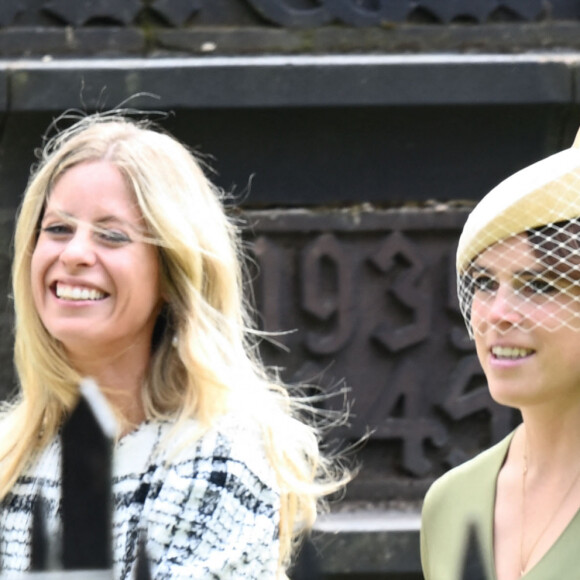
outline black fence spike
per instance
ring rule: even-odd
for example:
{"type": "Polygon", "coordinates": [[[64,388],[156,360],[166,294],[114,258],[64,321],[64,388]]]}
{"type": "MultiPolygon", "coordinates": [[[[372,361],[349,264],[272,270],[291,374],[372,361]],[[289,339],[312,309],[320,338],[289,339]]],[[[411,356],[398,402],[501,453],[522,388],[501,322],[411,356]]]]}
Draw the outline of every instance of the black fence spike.
{"type": "Polygon", "coordinates": [[[482,555],[481,546],[476,526],[471,524],[468,529],[468,535],[465,547],[465,551],[463,569],[461,577],[462,580],[488,580],[484,561],[482,555]]]}
{"type": "Polygon", "coordinates": [[[138,545],[134,576],[134,580],[150,580],[152,579],[149,562],[146,549],[146,538],[144,532],[140,537],[138,545]]]}
{"type": "Polygon", "coordinates": [[[111,414],[93,381],[88,381],[81,390],[83,396],[62,429],[62,515],[63,525],[62,548],[62,567],[66,570],[109,569],[112,564],[112,544],[111,540],[112,512],[111,499],[112,441],[111,414]]]}
{"type": "Polygon", "coordinates": [[[45,571],[49,569],[48,559],[49,549],[49,541],[45,516],[45,505],[42,496],[38,495],[34,501],[32,509],[31,555],[31,563],[30,567],[31,571],[45,571]]]}

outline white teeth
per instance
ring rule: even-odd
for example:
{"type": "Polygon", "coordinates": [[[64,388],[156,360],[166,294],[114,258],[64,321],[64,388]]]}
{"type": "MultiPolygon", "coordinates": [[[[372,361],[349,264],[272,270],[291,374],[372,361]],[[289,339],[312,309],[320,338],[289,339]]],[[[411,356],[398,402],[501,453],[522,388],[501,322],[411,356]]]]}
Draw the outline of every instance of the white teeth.
{"type": "Polygon", "coordinates": [[[508,347],[494,346],[491,350],[493,356],[497,358],[508,359],[516,359],[523,358],[530,355],[535,351],[529,349],[514,347],[508,347]]]}
{"type": "Polygon", "coordinates": [[[105,294],[99,290],[86,288],[86,287],[73,286],[57,283],[55,289],[57,297],[62,299],[75,301],[96,300],[104,299],[105,294]]]}

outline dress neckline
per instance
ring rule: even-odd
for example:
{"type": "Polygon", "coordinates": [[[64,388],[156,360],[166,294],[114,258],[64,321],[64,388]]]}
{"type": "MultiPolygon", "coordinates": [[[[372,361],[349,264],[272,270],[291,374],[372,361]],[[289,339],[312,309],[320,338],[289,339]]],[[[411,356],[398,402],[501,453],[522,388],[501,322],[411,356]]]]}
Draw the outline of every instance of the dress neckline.
{"type": "MultiPolygon", "coordinates": [[[[563,550],[562,546],[569,542],[571,537],[576,538],[573,542],[577,545],[577,540],[580,536],[580,506],[564,529],[542,556],[521,578],[525,580],[542,580],[551,579],[550,573],[552,568],[550,563],[555,557],[558,561],[557,552],[563,550]],[[577,530],[575,534],[573,530],[577,530]]],[[[485,540],[488,544],[486,548],[491,555],[491,568],[493,576],[492,580],[497,580],[495,559],[494,542],[494,527],[495,507],[499,474],[507,458],[516,430],[514,430],[502,441],[497,445],[501,448],[497,451],[503,451],[494,474],[494,484],[492,489],[490,510],[491,516],[487,521],[488,527],[484,536],[485,540]]]]}

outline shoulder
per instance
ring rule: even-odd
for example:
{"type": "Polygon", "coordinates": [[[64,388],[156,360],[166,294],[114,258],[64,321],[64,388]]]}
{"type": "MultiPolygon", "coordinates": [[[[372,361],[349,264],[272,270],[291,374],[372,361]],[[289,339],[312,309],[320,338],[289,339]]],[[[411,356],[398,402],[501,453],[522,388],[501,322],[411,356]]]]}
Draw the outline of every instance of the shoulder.
{"type": "Polygon", "coordinates": [[[61,446],[60,437],[57,435],[44,447],[35,452],[32,456],[21,474],[21,478],[25,479],[30,478],[37,478],[40,480],[54,480],[59,479],[61,466],[61,446]]]}
{"type": "Polygon", "coordinates": [[[514,433],[510,433],[509,435],[491,447],[478,454],[474,457],[447,472],[435,481],[431,488],[434,492],[440,488],[451,487],[462,484],[467,479],[476,479],[492,470],[499,469],[504,460],[514,433]]]}
{"type": "Polygon", "coordinates": [[[487,492],[495,480],[507,453],[513,434],[513,432],[498,443],[469,460],[445,473],[432,484],[425,497],[424,504],[424,512],[441,505],[461,503],[463,499],[471,502],[478,493],[487,492]]]}
{"type": "Polygon", "coordinates": [[[490,527],[492,519],[496,480],[509,448],[513,433],[497,444],[443,475],[432,484],[425,497],[422,512],[421,535],[421,557],[425,578],[436,580],[460,577],[460,566],[463,559],[464,544],[468,534],[470,526],[475,525],[482,538],[489,538],[492,533],[490,527]]]}
{"type": "MultiPolygon", "coordinates": [[[[245,422],[223,418],[210,429],[203,429],[197,421],[189,420],[176,423],[169,421],[152,421],[142,425],[132,433],[122,439],[116,450],[114,477],[117,504],[133,503],[138,496],[143,501],[147,498],[148,511],[168,515],[168,506],[179,505],[183,518],[186,509],[194,512],[214,513],[216,501],[228,507],[231,512],[247,508],[252,502],[274,507],[279,504],[279,492],[275,474],[269,463],[258,432],[245,422]],[[208,512],[203,506],[214,505],[208,512]]],[[[172,507],[171,512],[177,514],[172,507]]]]}
{"type": "MultiPolygon", "coordinates": [[[[256,517],[261,518],[259,529],[271,531],[275,528],[280,501],[279,487],[264,448],[260,431],[242,417],[225,416],[214,424],[211,429],[200,432],[199,425],[194,422],[182,424],[173,433],[173,440],[156,459],[151,474],[151,498],[154,502],[156,511],[166,513],[169,505],[180,505],[180,517],[190,521],[197,521],[204,526],[222,526],[225,521],[239,529],[246,524],[257,526],[256,517]]],[[[172,434],[170,425],[167,433],[172,434]]]]}
{"type": "Polygon", "coordinates": [[[264,435],[260,426],[250,418],[237,414],[228,414],[219,419],[212,428],[201,437],[197,450],[198,455],[202,457],[222,457],[228,464],[229,469],[237,472],[242,471],[247,471],[253,474],[269,487],[276,487],[274,472],[266,448],[264,435]]]}
{"type": "Polygon", "coordinates": [[[194,473],[198,479],[218,469],[225,473],[239,474],[246,473],[261,481],[267,487],[276,488],[276,479],[267,453],[262,431],[258,424],[246,417],[236,414],[229,414],[220,418],[208,429],[204,429],[198,421],[192,419],[176,423],[169,421],[151,422],[144,425],[123,439],[117,449],[116,457],[117,473],[126,470],[144,472],[152,463],[160,467],[161,471],[170,470],[181,473],[194,473]]]}
{"type": "Polygon", "coordinates": [[[11,533],[15,530],[27,530],[32,518],[32,507],[41,488],[43,502],[48,511],[45,515],[49,516],[49,526],[56,525],[54,520],[61,493],[60,489],[61,475],[61,450],[60,441],[58,436],[47,445],[34,454],[18,477],[10,490],[3,499],[1,513],[5,525],[9,526],[11,533]]]}

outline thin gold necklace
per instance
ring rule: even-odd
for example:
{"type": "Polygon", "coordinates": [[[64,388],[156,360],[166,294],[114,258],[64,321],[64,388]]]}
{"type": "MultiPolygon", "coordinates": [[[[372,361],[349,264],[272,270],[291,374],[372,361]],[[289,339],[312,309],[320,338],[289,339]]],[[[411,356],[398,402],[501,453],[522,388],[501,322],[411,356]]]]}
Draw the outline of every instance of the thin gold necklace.
{"type": "Polygon", "coordinates": [[[524,463],[522,475],[522,506],[520,544],[520,577],[524,576],[530,559],[536,547],[554,520],[574,488],[580,477],[580,468],[578,471],[550,518],[541,531],[533,543],[529,550],[526,558],[524,558],[523,553],[524,538],[526,525],[526,482],[528,470],[528,463],[527,440],[526,438],[523,459],[524,463]]]}

